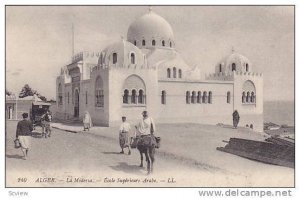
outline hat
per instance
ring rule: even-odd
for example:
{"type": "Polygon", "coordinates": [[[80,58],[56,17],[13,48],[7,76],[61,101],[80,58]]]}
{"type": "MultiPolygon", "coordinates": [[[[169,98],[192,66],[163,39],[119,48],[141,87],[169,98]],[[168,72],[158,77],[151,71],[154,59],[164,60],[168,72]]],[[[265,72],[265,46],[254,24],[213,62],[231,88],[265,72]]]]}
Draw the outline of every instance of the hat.
{"type": "Polygon", "coordinates": [[[143,111],[142,114],[143,115],[148,115],[148,112],[147,111],[143,111]]]}
{"type": "Polygon", "coordinates": [[[28,113],[23,113],[22,116],[23,118],[27,118],[28,117],[28,113]]]}

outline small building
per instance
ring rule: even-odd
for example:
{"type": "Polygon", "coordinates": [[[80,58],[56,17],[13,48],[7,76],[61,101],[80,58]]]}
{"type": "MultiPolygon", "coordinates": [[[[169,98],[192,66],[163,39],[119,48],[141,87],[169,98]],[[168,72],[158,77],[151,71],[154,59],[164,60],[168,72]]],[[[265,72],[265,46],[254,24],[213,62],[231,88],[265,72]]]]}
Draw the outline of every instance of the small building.
{"type": "Polygon", "coordinates": [[[6,95],[6,105],[5,109],[6,113],[6,119],[9,120],[18,120],[22,119],[22,114],[24,113],[28,113],[30,116],[31,118],[32,114],[32,110],[33,106],[37,106],[39,108],[45,108],[47,105],[47,107],[51,105],[50,103],[46,103],[44,102],[39,98],[35,95],[33,96],[29,96],[22,98],[17,97],[13,94],[9,95],[6,95]]]}

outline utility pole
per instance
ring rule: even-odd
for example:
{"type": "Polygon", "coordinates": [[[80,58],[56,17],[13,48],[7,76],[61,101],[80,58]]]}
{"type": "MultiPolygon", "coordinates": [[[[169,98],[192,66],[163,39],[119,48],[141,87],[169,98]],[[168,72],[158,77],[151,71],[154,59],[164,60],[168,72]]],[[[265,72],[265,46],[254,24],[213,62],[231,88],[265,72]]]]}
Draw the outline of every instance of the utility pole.
{"type": "Polygon", "coordinates": [[[72,22],[72,59],[74,55],[74,25],[72,22]]]}

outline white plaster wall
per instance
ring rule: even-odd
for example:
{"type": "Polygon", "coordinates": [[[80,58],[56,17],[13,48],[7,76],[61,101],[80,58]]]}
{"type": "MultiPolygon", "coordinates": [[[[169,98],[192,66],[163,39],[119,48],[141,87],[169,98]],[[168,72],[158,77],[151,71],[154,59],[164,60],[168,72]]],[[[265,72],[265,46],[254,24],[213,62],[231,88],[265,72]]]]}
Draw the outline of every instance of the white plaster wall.
{"type": "MultiPolygon", "coordinates": [[[[97,69],[99,70],[94,70],[91,74],[91,79],[89,84],[85,85],[89,90],[90,94],[88,99],[90,102],[86,109],[88,110],[92,118],[93,123],[97,125],[109,126],[109,106],[111,102],[109,100],[109,96],[110,92],[109,87],[109,70],[107,69],[97,69]],[[96,79],[99,75],[102,79],[103,80],[104,96],[104,107],[96,107],[95,104],[95,83],[96,79]]],[[[85,111],[81,111],[81,117],[83,116],[84,112],[85,111]]]]}
{"type": "Polygon", "coordinates": [[[177,82],[159,81],[159,88],[156,94],[160,102],[156,105],[157,115],[157,119],[162,122],[193,122],[211,124],[224,123],[229,124],[232,118],[231,116],[233,108],[233,98],[231,98],[231,103],[227,104],[227,91],[231,91],[231,97],[233,97],[233,83],[228,83],[224,84],[211,82],[177,82]],[[191,95],[193,90],[196,92],[201,91],[203,96],[204,91],[208,92],[212,90],[212,104],[206,103],[207,104],[201,103],[194,103],[186,104],[186,91],[190,91],[191,95]],[[166,91],[166,104],[161,104],[161,93],[162,89],[166,91]]]}
{"type": "Polygon", "coordinates": [[[254,125],[254,130],[256,131],[263,132],[263,76],[250,73],[236,74],[235,72],[234,77],[234,109],[237,109],[240,115],[240,124],[244,126],[249,123],[254,125]],[[243,83],[248,80],[249,80],[253,82],[255,86],[256,92],[256,103],[254,104],[243,104],[242,101],[243,83]]]}
{"type": "Polygon", "coordinates": [[[71,83],[67,83],[68,84],[65,84],[64,101],[64,118],[67,119],[73,118],[74,114],[74,104],[72,98],[73,100],[72,95],[72,88],[71,83]],[[69,102],[68,99],[68,92],[69,94],[69,102]]]}
{"type": "MultiPolygon", "coordinates": [[[[107,126],[116,124],[120,124],[122,116],[126,116],[128,120],[136,122],[142,118],[141,114],[143,110],[148,110],[149,114],[158,122],[182,122],[212,124],[222,123],[227,124],[232,124],[232,113],[236,108],[239,112],[241,117],[239,126],[243,126],[253,124],[256,131],[262,131],[263,127],[263,77],[252,73],[240,74],[234,73],[234,81],[189,81],[184,79],[180,80],[176,79],[158,80],[158,71],[154,68],[138,67],[122,67],[118,68],[116,67],[104,68],[98,67],[91,72],[91,80],[82,80],[80,83],[80,119],[82,119],[85,111],[89,111],[92,117],[94,124],[107,126]],[[132,75],[137,75],[144,81],[146,88],[146,105],[131,105],[123,104],[123,86],[126,79],[132,75]],[[255,85],[256,91],[256,104],[243,104],[241,99],[243,83],[248,80],[252,81],[255,85]],[[186,104],[186,91],[195,92],[201,91],[202,93],[212,91],[212,104],[194,103],[186,104]],[[102,77],[104,88],[104,107],[95,107],[95,81],[98,76],[102,77]],[[161,104],[161,91],[166,90],[166,104],[161,104]],[[231,99],[229,105],[227,102],[227,93],[229,90],[231,94],[231,99]],[[88,94],[88,103],[86,103],[86,90],[88,94]]],[[[63,94],[63,105],[58,105],[58,115],[65,119],[69,119],[73,118],[74,112],[74,101],[72,93],[72,83],[65,83],[63,76],[59,76],[56,83],[58,89],[58,83],[62,83],[63,94]],[[70,94],[69,104],[67,101],[67,92],[71,93],[70,94]]]]}
{"type": "Polygon", "coordinates": [[[65,109],[65,105],[64,96],[65,86],[64,77],[65,76],[61,75],[57,77],[56,82],[56,98],[57,104],[56,102],[57,108],[57,112],[54,112],[54,116],[59,119],[65,119],[64,115],[65,109]],[[58,87],[60,83],[61,85],[63,95],[63,99],[62,104],[59,104],[59,100],[58,87]]]}
{"type": "Polygon", "coordinates": [[[143,110],[148,110],[150,115],[155,114],[154,108],[157,104],[157,97],[154,95],[157,91],[157,71],[154,69],[125,69],[120,68],[116,69],[111,69],[109,72],[110,102],[111,101],[109,108],[110,108],[110,112],[109,119],[111,124],[117,123],[121,122],[121,117],[126,116],[128,120],[136,120],[142,118],[141,114],[143,110]],[[146,105],[137,105],[133,104],[131,105],[123,104],[123,85],[127,77],[132,75],[136,75],[140,77],[144,81],[146,88],[146,105]]]}
{"type": "Polygon", "coordinates": [[[234,89],[235,101],[234,105],[235,109],[239,109],[241,114],[262,114],[263,112],[263,79],[261,76],[253,75],[253,73],[248,73],[246,74],[240,75],[234,74],[234,89]],[[254,104],[243,104],[242,101],[243,83],[249,80],[253,82],[255,86],[256,92],[256,103],[254,104]]]}

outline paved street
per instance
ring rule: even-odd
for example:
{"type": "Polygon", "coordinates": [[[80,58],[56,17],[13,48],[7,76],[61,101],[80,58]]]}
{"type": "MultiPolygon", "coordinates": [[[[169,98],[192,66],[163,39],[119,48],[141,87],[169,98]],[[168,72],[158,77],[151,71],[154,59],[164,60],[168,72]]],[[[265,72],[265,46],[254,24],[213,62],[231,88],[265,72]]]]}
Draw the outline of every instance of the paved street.
{"type": "MultiPolygon", "coordinates": [[[[193,130],[199,130],[199,125],[194,125],[189,128],[181,125],[175,126],[158,125],[158,131],[161,131],[162,147],[157,151],[154,172],[152,176],[146,176],[146,169],[138,167],[140,161],[139,152],[135,148],[131,155],[120,155],[119,150],[117,128],[95,128],[89,132],[72,133],[57,129],[53,129],[51,138],[40,138],[37,132],[32,138],[32,147],[30,151],[28,160],[23,160],[21,150],[13,148],[13,142],[15,135],[16,121],[7,121],[6,168],[7,186],[37,186],[44,187],[67,186],[94,186],[101,187],[118,186],[122,187],[133,186],[139,187],[146,186],[164,186],[168,187],[183,186],[285,186],[293,186],[293,169],[255,162],[226,153],[216,151],[216,144],[223,144],[218,137],[210,132],[217,129],[216,126],[203,126],[201,133],[194,133],[193,130]],[[175,128],[179,131],[184,130],[191,135],[179,136],[180,143],[175,135],[169,135],[175,128]],[[45,183],[46,178],[54,178],[55,182],[50,179],[45,183]],[[207,139],[203,138],[207,132],[207,139]],[[281,178],[283,173],[285,177],[281,178]],[[129,182],[125,179],[133,181],[129,182]]],[[[226,136],[232,136],[230,129],[218,129],[227,132],[226,136]]],[[[245,135],[249,132],[241,132],[240,136],[245,135]]],[[[42,131],[38,127],[36,132],[42,131]]]]}

